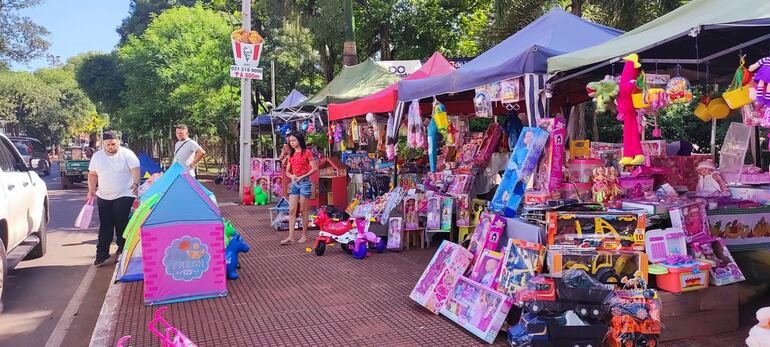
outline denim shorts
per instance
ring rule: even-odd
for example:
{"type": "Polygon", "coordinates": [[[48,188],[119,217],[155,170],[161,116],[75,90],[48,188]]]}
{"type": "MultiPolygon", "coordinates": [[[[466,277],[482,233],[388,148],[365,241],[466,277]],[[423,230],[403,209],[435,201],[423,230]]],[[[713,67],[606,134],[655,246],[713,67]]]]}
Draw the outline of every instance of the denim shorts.
{"type": "Polygon", "coordinates": [[[291,182],[289,190],[289,195],[300,195],[301,197],[310,198],[312,194],[312,183],[309,177],[306,177],[299,180],[300,181],[295,181],[291,182]]]}

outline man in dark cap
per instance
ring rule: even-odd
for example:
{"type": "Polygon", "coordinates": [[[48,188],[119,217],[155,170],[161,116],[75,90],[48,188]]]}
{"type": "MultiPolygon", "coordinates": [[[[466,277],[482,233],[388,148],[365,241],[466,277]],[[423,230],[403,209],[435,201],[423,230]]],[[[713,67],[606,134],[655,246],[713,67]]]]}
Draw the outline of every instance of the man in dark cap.
{"type": "Polygon", "coordinates": [[[119,140],[112,131],[105,131],[102,140],[103,149],[95,152],[90,161],[88,180],[88,198],[89,202],[95,195],[100,219],[100,224],[96,254],[94,265],[99,266],[105,263],[109,258],[109,249],[113,239],[113,234],[117,235],[117,245],[116,262],[122,252],[125,241],[122,235],[128,223],[130,210],[138,191],[140,179],[140,163],[137,157],[130,149],[122,147],[119,140]]]}

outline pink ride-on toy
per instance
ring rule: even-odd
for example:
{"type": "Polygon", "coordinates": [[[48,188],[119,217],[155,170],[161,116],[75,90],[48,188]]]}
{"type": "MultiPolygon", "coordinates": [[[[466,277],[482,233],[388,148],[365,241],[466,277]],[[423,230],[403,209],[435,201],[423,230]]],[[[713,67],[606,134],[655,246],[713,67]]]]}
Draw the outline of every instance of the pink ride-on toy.
{"type": "Polygon", "coordinates": [[[371,241],[375,246],[375,250],[378,254],[384,252],[386,245],[385,239],[378,237],[373,233],[368,231],[369,223],[362,218],[356,219],[355,223],[351,223],[350,218],[346,212],[337,212],[330,208],[325,208],[320,210],[314,224],[319,226],[320,231],[316,239],[314,247],[316,255],[321,256],[325,253],[326,245],[333,241],[339,243],[344,251],[352,254],[354,258],[359,259],[365,258],[368,246],[371,241]]]}
{"type": "MultiPolygon", "coordinates": [[[[163,347],[197,347],[197,345],[179,330],[169,324],[161,315],[167,308],[165,306],[158,309],[155,313],[155,318],[148,323],[147,327],[153,334],[160,338],[163,347]],[[164,331],[164,333],[162,333],[155,328],[156,324],[159,324],[164,331]]],[[[116,344],[117,347],[124,347],[124,345],[132,336],[127,335],[118,340],[116,344]]]]}

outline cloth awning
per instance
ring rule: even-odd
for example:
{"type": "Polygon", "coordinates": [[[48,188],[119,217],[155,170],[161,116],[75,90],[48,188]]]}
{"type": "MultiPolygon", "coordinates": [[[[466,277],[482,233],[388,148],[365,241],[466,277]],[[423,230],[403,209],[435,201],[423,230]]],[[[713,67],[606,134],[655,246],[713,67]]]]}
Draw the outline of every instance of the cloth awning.
{"type": "Polygon", "coordinates": [[[455,71],[444,76],[413,80],[404,80],[399,83],[399,101],[406,101],[449,93],[459,92],[531,73],[543,74],[547,71],[547,58],[599,44],[623,33],[619,30],[587,21],[564,11],[558,8],[554,8],[505,40],[459,68],[455,71]]]}
{"type": "Polygon", "coordinates": [[[759,27],[770,24],[770,1],[764,0],[693,0],[669,13],[618,37],[597,45],[548,59],[548,72],[552,74],[568,71],[601,63],[610,63],[630,53],[638,53],[644,63],[646,57],[649,62],[666,62],[668,60],[676,64],[676,59],[691,58],[695,64],[703,63],[700,59],[714,54],[718,54],[727,47],[735,47],[754,38],[759,42],[768,40],[767,31],[759,32],[755,35],[739,35],[735,37],[720,35],[720,37],[700,37],[697,42],[694,37],[703,36],[703,31],[713,30],[759,27]],[[645,50],[669,43],[665,52],[655,52],[663,55],[654,57],[643,54],[645,50]],[[689,37],[694,43],[685,45],[673,44],[676,39],[689,37]],[[650,61],[649,58],[662,58],[650,61]]]}
{"type": "Polygon", "coordinates": [[[372,60],[368,59],[360,64],[348,67],[343,67],[339,74],[315,95],[298,106],[310,109],[315,107],[324,106],[334,102],[339,103],[348,102],[377,92],[397,82],[399,78],[372,60]]]}
{"type": "MultiPolygon", "coordinates": [[[[390,86],[374,94],[350,102],[337,104],[335,103],[328,104],[328,113],[330,121],[337,120],[369,113],[382,113],[391,112],[395,109],[398,99],[398,83],[395,83],[390,86]]],[[[431,77],[445,75],[455,70],[452,64],[442,55],[438,52],[435,52],[426,63],[422,65],[419,69],[402,80],[416,80],[431,77]]]]}

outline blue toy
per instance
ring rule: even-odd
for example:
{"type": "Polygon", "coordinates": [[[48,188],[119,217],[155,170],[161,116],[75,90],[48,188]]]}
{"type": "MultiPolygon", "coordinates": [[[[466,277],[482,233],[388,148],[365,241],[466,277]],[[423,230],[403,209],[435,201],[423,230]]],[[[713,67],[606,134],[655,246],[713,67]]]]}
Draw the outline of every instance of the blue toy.
{"type": "Polygon", "coordinates": [[[250,248],[246,242],[242,238],[240,234],[235,234],[230,241],[226,249],[226,270],[228,279],[238,279],[237,269],[239,266],[238,253],[245,253],[249,252],[250,248]]]}
{"type": "Polygon", "coordinates": [[[538,161],[543,151],[546,142],[548,138],[548,132],[539,128],[529,127],[524,127],[513,150],[500,184],[490,204],[490,210],[503,213],[507,217],[514,217],[524,195],[528,181],[536,169],[538,161]]]}
{"type": "Polygon", "coordinates": [[[438,134],[439,130],[434,118],[432,118],[429,123],[427,137],[428,135],[428,152],[430,164],[430,172],[436,172],[436,164],[438,152],[438,134]]]}
{"type": "Polygon", "coordinates": [[[279,131],[282,137],[285,138],[293,129],[293,128],[292,124],[288,123],[284,123],[286,124],[281,125],[279,129],[279,131]]]}

